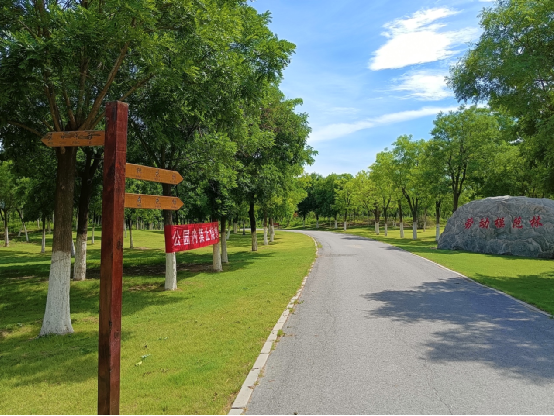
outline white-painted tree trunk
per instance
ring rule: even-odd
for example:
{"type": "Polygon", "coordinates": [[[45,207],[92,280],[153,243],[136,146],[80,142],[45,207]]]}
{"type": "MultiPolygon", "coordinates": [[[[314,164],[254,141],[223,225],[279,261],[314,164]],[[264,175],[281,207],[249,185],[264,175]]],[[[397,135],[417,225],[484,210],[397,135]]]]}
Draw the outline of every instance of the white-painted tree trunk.
{"type": "Polygon", "coordinates": [[[238,233],[238,224],[239,223],[235,222],[233,224],[233,233],[236,234],[238,233]]]}
{"type": "Polygon", "coordinates": [[[229,228],[226,232],[226,236],[225,240],[229,240],[231,232],[231,231],[229,228]]]}
{"type": "Polygon", "coordinates": [[[440,237],[440,224],[437,224],[436,227],[436,241],[438,241],[440,237]]]}
{"type": "Polygon", "coordinates": [[[69,296],[70,290],[71,253],[67,252],[57,251],[52,254],[49,278],[48,290],[46,306],[43,323],[40,332],[40,336],[48,334],[58,334],[62,335],[74,332],[71,324],[70,311],[70,300],[69,296]]]}
{"type": "Polygon", "coordinates": [[[86,279],[86,267],[87,245],[87,234],[83,233],[81,234],[77,234],[77,240],[75,257],[74,270],[74,274],[73,279],[76,281],[82,281],[86,279]]]}
{"type": "Polygon", "coordinates": [[[414,222],[413,225],[413,240],[417,240],[417,222],[414,222]]]}
{"type": "Polygon", "coordinates": [[[380,223],[376,221],[375,224],[375,231],[376,235],[379,235],[380,231],[380,223]]]}
{"type": "Polygon", "coordinates": [[[6,224],[5,229],[5,247],[9,247],[9,228],[6,224]]]}
{"type": "Polygon", "coordinates": [[[74,258],[76,253],[75,252],[75,245],[73,239],[71,242],[71,257],[74,258]]]}
{"type": "Polygon", "coordinates": [[[269,244],[268,239],[268,227],[266,226],[264,226],[264,245],[268,245],[269,244]]]}
{"type": "Polygon", "coordinates": [[[220,250],[220,243],[219,243],[212,245],[213,249],[213,271],[218,272],[219,272],[223,271],[222,266],[222,262],[220,250]]]}
{"type": "Polygon", "coordinates": [[[92,228],[91,243],[92,245],[95,244],[95,221],[93,221],[92,228]]]}
{"type": "Polygon", "coordinates": [[[26,241],[28,243],[29,243],[29,239],[28,234],[25,223],[23,223],[23,227],[25,235],[26,241]]]}
{"type": "Polygon", "coordinates": [[[400,228],[400,238],[404,238],[404,227],[403,222],[400,222],[399,226],[400,228]]]}
{"type": "Polygon", "coordinates": [[[257,239],[257,233],[253,232],[252,234],[251,232],[252,242],[252,251],[256,251],[258,250],[257,239]]]}
{"type": "Polygon", "coordinates": [[[388,235],[388,227],[387,223],[385,223],[384,228],[385,237],[389,236],[388,235]]]}
{"type": "Polygon", "coordinates": [[[270,242],[274,242],[275,236],[275,228],[274,223],[272,220],[270,223],[270,242]]]}
{"type": "Polygon", "coordinates": [[[319,229],[319,222],[320,221],[316,220],[316,229],[319,229]]]}
{"type": "Polygon", "coordinates": [[[177,281],[176,258],[176,253],[166,253],[166,269],[165,282],[164,287],[166,291],[173,291],[177,289],[177,281]]]}
{"type": "Polygon", "coordinates": [[[124,219],[123,223],[124,221],[124,238],[127,238],[127,231],[126,222],[124,219]]]}
{"type": "Polygon", "coordinates": [[[345,232],[347,229],[347,223],[345,220],[343,223],[343,228],[345,232]]]}
{"type": "Polygon", "coordinates": [[[335,218],[334,229],[337,229],[338,227],[338,222],[335,218]]]}

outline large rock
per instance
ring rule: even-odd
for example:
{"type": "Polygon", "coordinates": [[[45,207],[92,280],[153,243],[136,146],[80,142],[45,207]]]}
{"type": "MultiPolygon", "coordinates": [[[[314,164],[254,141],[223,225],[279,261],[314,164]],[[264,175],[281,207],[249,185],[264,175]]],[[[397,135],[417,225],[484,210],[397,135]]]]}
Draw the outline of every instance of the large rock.
{"type": "Polygon", "coordinates": [[[504,196],[489,198],[471,202],[459,208],[448,221],[444,231],[441,235],[438,242],[438,249],[457,250],[465,250],[478,253],[509,255],[531,257],[554,258],[554,201],[549,199],[537,199],[533,198],[504,196]]]}

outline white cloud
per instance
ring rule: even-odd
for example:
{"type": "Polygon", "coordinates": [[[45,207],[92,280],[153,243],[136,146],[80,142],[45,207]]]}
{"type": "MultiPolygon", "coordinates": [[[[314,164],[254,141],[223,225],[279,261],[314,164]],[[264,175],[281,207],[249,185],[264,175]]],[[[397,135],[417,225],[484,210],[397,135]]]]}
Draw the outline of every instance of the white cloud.
{"type": "Polygon", "coordinates": [[[474,39],[478,33],[478,28],[469,27],[454,31],[439,31],[447,25],[433,22],[460,13],[445,7],[422,10],[418,11],[409,18],[397,19],[384,25],[386,31],[382,34],[389,39],[383,46],[376,51],[369,64],[369,68],[375,71],[383,69],[401,68],[410,65],[438,61],[452,57],[458,53],[454,48],[474,39]]]}
{"type": "Polygon", "coordinates": [[[309,139],[310,143],[334,140],[362,130],[368,129],[376,126],[389,124],[403,122],[423,117],[437,114],[440,112],[456,111],[458,107],[453,106],[449,107],[424,107],[420,109],[387,114],[374,118],[359,121],[352,123],[342,123],[332,124],[316,130],[311,134],[309,139]]]}
{"type": "Polygon", "coordinates": [[[398,91],[406,93],[405,98],[413,98],[425,101],[441,100],[453,96],[453,94],[447,87],[445,80],[447,73],[443,71],[422,70],[407,73],[395,80],[396,84],[390,89],[393,91],[398,91]]]}

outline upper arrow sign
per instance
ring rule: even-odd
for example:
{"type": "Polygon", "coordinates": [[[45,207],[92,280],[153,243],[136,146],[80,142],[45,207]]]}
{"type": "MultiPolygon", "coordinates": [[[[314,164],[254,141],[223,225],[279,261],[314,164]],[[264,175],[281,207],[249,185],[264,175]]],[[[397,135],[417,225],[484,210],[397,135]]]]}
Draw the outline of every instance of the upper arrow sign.
{"type": "Polygon", "coordinates": [[[176,185],[182,182],[183,178],[178,172],[139,165],[131,164],[126,164],[126,177],[129,178],[144,180],[154,182],[171,184],[176,185]]]}
{"type": "Polygon", "coordinates": [[[183,206],[183,202],[178,198],[174,197],[164,196],[147,195],[126,193],[125,196],[125,208],[152,209],[177,210],[183,206]]]}
{"type": "Polygon", "coordinates": [[[66,132],[52,132],[43,137],[42,142],[49,147],[75,147],[98,146],[103,146],[105,142],[105,131],[70,131],[66,132]]]}

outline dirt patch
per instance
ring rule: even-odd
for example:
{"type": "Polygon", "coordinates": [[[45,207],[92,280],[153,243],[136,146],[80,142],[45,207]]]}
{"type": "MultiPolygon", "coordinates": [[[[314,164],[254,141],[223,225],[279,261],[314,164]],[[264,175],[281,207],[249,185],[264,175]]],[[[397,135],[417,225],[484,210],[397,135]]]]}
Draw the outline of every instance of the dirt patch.
{"type": "Polygon", "coordinates": [[[163,291],[164,287],[164,285],[152,284],[143,284],[141,285],[130,286],[128,290],[131,292],[150,291],[163,291]]]}

